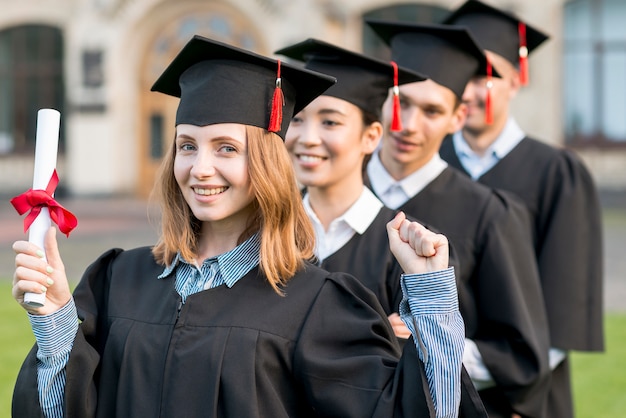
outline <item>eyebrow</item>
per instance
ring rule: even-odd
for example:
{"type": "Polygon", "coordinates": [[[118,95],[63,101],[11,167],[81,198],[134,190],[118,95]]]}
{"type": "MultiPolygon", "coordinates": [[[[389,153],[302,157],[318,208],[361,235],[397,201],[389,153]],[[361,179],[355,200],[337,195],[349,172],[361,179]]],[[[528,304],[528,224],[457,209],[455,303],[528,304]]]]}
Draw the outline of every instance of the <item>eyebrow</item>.
{"type": "Polygon", "coordinates": [[[413,106],[416,106],[421,108],[425,108],[438,111],[445,112],[446,108],[445,105],[443,105],[439,103],[421,103],[413,101],[410,97],[401,93],[400,92],[399,97],[400,99],[409,103],[413,106]]]}
{"type": "Polygon", "coordinates": [[[333,114],[337,114],[342,116],[346,116],[346,114],[336,109],[328,108],[322,108],[324,109],[320,109],[317,113],[319,114],[326,115],[333,114]]]}
{"type": "MultiPolygon", "coordinates": [[[[236,142],[240,144],[244,143],[238,139],[235,138],[227,135],[222,135],[220,136],[214,137],[209,139],[210,142],[228,141],[232,141],[236,142]]],[[[186,139],[190,140],[197,141],[195,137],[185,134],[178,134],[175,139],[178,140],[179,138],[182,139],[186,139]]]]}
{"type": "Polygon", "coordinates": [[[431,103],[426,105],[422,107],[431,110],[442,112],[444,112],[446,111],[446,107],[442,105],[438,104],[431,103]]]}

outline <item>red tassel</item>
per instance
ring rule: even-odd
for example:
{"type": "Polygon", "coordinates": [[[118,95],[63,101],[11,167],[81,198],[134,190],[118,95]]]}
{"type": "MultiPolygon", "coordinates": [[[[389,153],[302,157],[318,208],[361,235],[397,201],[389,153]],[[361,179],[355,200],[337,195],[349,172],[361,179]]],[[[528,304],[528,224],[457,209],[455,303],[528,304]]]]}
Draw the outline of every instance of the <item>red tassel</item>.
{"type": "Polygon", "coordinates": [[[528,54],[527,42],[526,37],[526,26],[523,22],[519,22],[518,26],[518,30],[520,42],[519,51],[519,67],[520,81],[523,86],[528,85],[529,81],[528,54]]]}
{"type": "Polygon", "coordinates": [[[278,67],[277,72],[276,84],[273,96],[272,101],[269,125],[268,130],[270,132],[279,132],[281,129],[283,115],[284,97],[282,89],[281,72],[281,64],[280,60],[277,60],[278,67]]]}
{"type": "Polygon", "coordinates": [[[491,97],[491,91],[493,86],[492,73],[492,65],[489,59],[487,57],[487,64],[486,68],[487,72],[487,77],[486,88],[487,88],[485,104],[485,123],[489,125],[493,124],[494,120],[493,119],[493,113],[491,97]]]}
{"type": "Polygon", "coordinates": [[[392,115],[391,132],[397,132],[402,131],[401,115],[400,110],[399,88],[398,83],[399,85],[398,66],[394,61],[390,61],[394,71],[393,86],[393,106],[392,115]]]}

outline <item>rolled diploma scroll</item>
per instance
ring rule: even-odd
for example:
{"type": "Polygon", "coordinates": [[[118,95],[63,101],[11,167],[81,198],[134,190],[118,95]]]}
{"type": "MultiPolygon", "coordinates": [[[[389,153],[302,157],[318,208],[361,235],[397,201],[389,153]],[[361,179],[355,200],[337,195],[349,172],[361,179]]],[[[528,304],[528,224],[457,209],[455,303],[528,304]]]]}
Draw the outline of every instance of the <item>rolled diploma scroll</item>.
{"type": "MultiPolygon", "coordinates": [[[[41,109],[38,111],[34,168],[33,185],[32,190],[45,190],[49,182],[56,167],[58,147],[60,120],[60,114],[57,110],[51,109],[41,109]]],[[[46,233],[51,226],[51,221],[49,211],[47,207],[43,207],[38,215],[29,228],[29,242],[39,246],[44,252],[44,260],[45,258],[44,238],[46,233]]],[[[40,307],[45,304],[46,294],[26,292],[24,296],[24,303],[34,307],[40,307]]]]}

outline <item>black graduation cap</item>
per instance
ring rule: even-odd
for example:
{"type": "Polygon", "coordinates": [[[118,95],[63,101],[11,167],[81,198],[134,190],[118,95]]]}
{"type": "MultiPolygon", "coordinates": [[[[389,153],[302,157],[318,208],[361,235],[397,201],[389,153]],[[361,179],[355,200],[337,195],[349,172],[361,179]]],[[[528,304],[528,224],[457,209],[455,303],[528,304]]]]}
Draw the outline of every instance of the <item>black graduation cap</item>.
{"type": "Polygon", "coordinates": [[[475,76],[498,76],[489,63],[483,51],[476,43],[468,31],[464,28],[438,24],[414,24],[373,20],[365,21],[384,42],[390,46],[392,59],[400,65],[413,70],[418,71],[434,81],[452,90],[460,100],[467,84],[475,76]]]}
{"type": "MultiPolygon", "coordinates": [[[[305,68],[331,75],[337,78],[337,83],[327,90],[324,95],[340,98],[354,104],[362,110],[380,117],[382,107],[389,93],[389,89],[400,84],[423,81],[426,77],[419,73],[399,67],[393,63],[383,61],[330,44],[320,40],[310,38],[303,41],[281,49],[274,53],[283,55],[304,62],[305,68]]],[[[400,122],[398,117],[392,124],[400,122]]],[[[397,88],[393,92],[397,94],[397,88]]]]}
{"type": "Polygon", "coordinates": [[[284,139],[285,134],[293,114],[299,111],[336,81],[333,77],[297,67],[213,40],[196,35],[186,44],[150,89],[180,98],[176,116],[176,124],[191,124],[199,126],[220,123],[237,123],[261,127],[276,133],[284,139]]]}
{"type": "Polygon", "coordinates": [[[469,0],[453,12],[444,20],[445,24],[459,25],[467,27],[482,48],[493,52],[503,57],[515,65],[519,65],[522,84],[527,84],[528,80],[527,55],[548,39],[548,35],[529,25],[513,15],[500,10],[476,0],[469,0]]]}

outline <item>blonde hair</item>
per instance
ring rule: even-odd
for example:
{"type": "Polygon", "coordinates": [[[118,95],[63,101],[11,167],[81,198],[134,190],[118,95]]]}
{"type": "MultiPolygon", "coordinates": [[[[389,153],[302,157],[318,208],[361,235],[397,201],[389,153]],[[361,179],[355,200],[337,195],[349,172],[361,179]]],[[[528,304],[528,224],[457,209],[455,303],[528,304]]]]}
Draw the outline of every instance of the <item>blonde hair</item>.
{"type": "MultiPolygon", "coordinates": [[[[281,294],[281,288],[303,265],[304,260],[312,258],[315,243],[313,228],[303,206],[291,161],[280,137],[261,128],[246,125],[246,133],[248,145],[248,168],[254,200],[252,204],[254,209],[243,234],[239,239],[240,243],[256,232],[260,233],[260,269],[276,292],[281,294]]],[[[158,201],[161,207],[161,236],[152,251],[157,261],[166,265],[171,263],[178,251],[185,260],[193,260],[196,256],[201,222],[193,214],[185,200],[174,176],[175,145],[172,145],[170,152],[166,154],[160,168],[153,195],[158,201]]]]}

